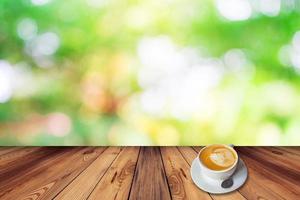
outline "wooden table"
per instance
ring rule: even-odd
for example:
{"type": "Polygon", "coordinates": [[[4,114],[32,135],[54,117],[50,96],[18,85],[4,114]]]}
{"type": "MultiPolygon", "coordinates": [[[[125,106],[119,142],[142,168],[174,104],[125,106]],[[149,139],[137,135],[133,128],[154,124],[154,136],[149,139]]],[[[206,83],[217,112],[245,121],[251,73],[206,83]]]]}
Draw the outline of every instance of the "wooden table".
{"type": "Polygon", "coordinates": [[[197,188],[192,181],[190,175],[190,166],[192,161],[201,147],[1,147],[0,152],[0,199],[6,200],[28,199],[68,199],[72,200],[91,199],[107,200],[114,199],[145,199],[149,200],[190,199],[229,199],[269,199],[273,200],[280,199],[300,199],[300,147],[235,147],[248,167],[249,175],[246,183],[237,191],[223,195],[215,195],[207,193],[197,188]]]}

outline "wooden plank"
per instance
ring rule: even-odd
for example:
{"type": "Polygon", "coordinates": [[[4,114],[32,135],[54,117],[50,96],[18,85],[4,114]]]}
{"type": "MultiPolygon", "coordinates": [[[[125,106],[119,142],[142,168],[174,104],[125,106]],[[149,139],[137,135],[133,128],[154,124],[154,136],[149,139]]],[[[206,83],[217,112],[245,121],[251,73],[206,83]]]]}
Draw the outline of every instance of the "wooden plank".
{"type": "Polygon", "coordinates": [[[158,147],[142,147],[141,150],[136,169],[133,183],[129,199],[132,200],[140,200],[144,199],[155,200],[160,199],[167,200],[171,200],[170,192],[168,186],[160,152],[158,147]]]}
{"type": "Polygon", "coordinates": [[[285,159],[283,158],[273,157],[269,156],[266,152],[260,152],[260,148],[256,146],[255,150],[250,148],[244,147],[242,148],[238,148],[239,153],[244,155],[245,156],[254,160],[261,164],[260,166],[266,169],[272,173],[270,174],[275,174],[279,176],[279,177],[283,175],[284,173],[284,179],[285,179],[289,182],[293,183],[295,185],[299,185],[300,175],[300,168],[299,170],[297,166],[292,166],[293,161],[289,161],[290,165],[288,165],[279,159],[285,159]]]}
{"type": "MultiPolygon", "coordinates": [[[[243,200],[247,199],[243,197],[238,191],[233,191],[235,192],[230,192],[232,193],[218,195],[214,194],[210,194],[211,197],[216,200],[243,200]]],[[[189,147],[178,147],[179,150],[189,165],[191,166],[192,162],[197,156],[198,154],[193,148],[189,147]]]]}
{"type": "Polygon", "coordinates": [[[173,199],[204,199],[211,200],[211,198],[208,193],[204,192],[203,191],[198,189],[196,185],[193,182],[189,174],[190,174],[190,167],[180,153],[176,147],[161,147],[161,151],[164,165],[167,176],[168,182],[170,187],[171,193],[173,199]]]}
{"type": "Polygon", "coordinates": [[[274,168],[274,164],[277,167],[279,171],[283,172],[288,176],[297,180],[300,180],[300,163],[298,159],[294,156],[292,156],[289,154],[282,152],[279,150],[270,150],[270,148],[266,149],[265,147],[256,147],[254,151],[253,148],[249,147],[242,147],[244,148],[240,148],[240,152],[244,154],[246,154],[252,157],[261,162],[264,162],[266,167],[270,167],[274,168]]]}
{"type": "Polygon", "coordinates": [[[285,164],[289,164],[296,168],[300,171],[300,157],[297,153],[296,155],[296,151],[292,153],[291,151],[286,150],[286,148],[273,147],[269,146],[271,147],[259,147],[259,150],[263,152],[263,153],[267,153],[267,155],[271,155],[272,158],[279,159],[285,162],[285,164]]]}
{"type": "Polygon", "coordinates": [[[12,191],[4,196],[5,198],[10,199],[18,199],[21,197],[24,199],[31,199],[37,197],[40,199],[52,199],[88,166],[92,162],[106,149],[104,148],[93,148],[95,147],[79,148],[73,148],[80,151],[74,151],[72,154],[66,155],[61,159],[56,161],[56,163],[50,167],[48,165],[44,167],[43,173],[38,174],[30,179],[30,180],[25,182],[19,183],[19,186],[15,187],[12,191]]]}
{"type": "Polygon", "coordinates": [[[197,152],[195,153],[199,153],[200,151],[203,147],[204,146],[193,146],[192,148],[197,152]]]}
{"type": "Polygon", "coordinates": [[[245,200],[247,199],[238,192],[240,191],[233,191],[235,192],[231,192],[226,194],[211,194],[211,197],[215,200],[245,200]]]}
{"type": "MultiPolygon", "coordinates": [[[[61,194],[65,193],[62,199],[88,199],[114,199],[141,199],[145,196],[149,199],[171,199],[164,171],[164,164],[173,199],[186,199],[193,198],[204,199],[210,197],[198,195],[199,189],[191,189],[193,184],[190,179],[189,166],[201,147],[192,148],[188,147],[171,148],[166,146],[162,148],[163,161],[160,159],[159,149],[146,147],[141,149],[134,177],[132,178],[133,170],[135,163],[131,165],[130,162],[136,162],[136,151],[125,152],[126,147],[122,152],[123,156],[115,154],[113,159],[105,158],[103,164],[102,154],[103,148],[88,147],[64,148],[51,148],[47,147],[37,148],[20,148],[14,147],[1,149],[3,153],[0,157],[0,199],[48,199],[59,198],[61,194]],[[150,187],[151,181],[160,183],[150,187]],[[109,165],[106,160],[111,160],[111,168],[107,169],[109,165]],[[3,150],[15,149],[9,152],[3,150]],[[160,193],[169,195],[163,197],[160,193]],[[108,165],[104,169],[102,165],[108,165]],[[131,187],[130,197],[128,196],[131,187]],[[153,180],[159,176],[158,180],[153,180]],[[161,192],[158,190],[166,190],[161,192]]],[[[249,176],[245,185],[239,190],[242,194],[234,192],[227,195],[210,195],[214,199],[242,199],[246,198],[253,199],[297,199],[300,195],[300,183],[297,177],[299,161],[298,148],[294,147],[258,147],[252,148],[236,147],[242,159],[246,162],[249,172],[249,176]]],[[[133,147],[129,149],[137,149],[133,147]]]]}
{"type": "MultiPolygon", "coordinates": [[[[249,167],[248,168],[249,176],[255,177],[255,181],[259,183],[260,183],[260,185],[270,189],[271,191],[285,199],[295,199],[299,198],[299,194],[296,194],[292,191],[287,186],[282,184],[283,183],[278,183],[278,179],[274,180],[273,180],[268,176],[267,176],[259,170],[254,170],[251,164],[247,166],[249,167]]],[[[243,159],[245,158],[243,157],[242,157],[243,159]]]]}
{"type": "Polygon", "coordinates": [[[0,156],[8,153],[19,149],[22,149],[24,147],[0,147],[0,156]]]}
{"type": "MultiPolygon", "coordinates": [[[[271,187],[274,188],[276,183],[282,187],[282,189],[278,189],[277,188],[276,192],[280,192],[283,189],[286,190],[286,193],[291,193],[299,196],[300,194],[300,186],[299,181],[295,183],[290,181],[286,179],[285,174],[278,173],[274,173],[273,169],[265,168],[265,167],[262,163],[256,160],[251,158],[244,154],[240,153],[240,157],[244,160],[250,172],[249,173],[249,174],[255,172],[260,174],[267,178],[269,180],[275,183],[271,184],[268,184],[264,183],[260,184],[265,188],[271,187]]],[[[258,176],[258,181],[260,180],[258,176]]]]}
{"type": "Polygon", "coordinates": [[[4,167],[1,167],[0,174],[0,197],[5,193],[9,192],[13,188],[29,180],[34,177],[38,174],[43,173],[45,168],[50,166],[55,163],[57,159],[61,159],[66,153],[71,153],[78,150],[71,148],[63,148],[66,150],[61,152],[60,148],[44,148],[39,151],[35,151],[31,153],[18,158],[4,167]]]}
{"type": "Polygon", "coordinates": [[[23,158],[32,153],[39,154],[44,154],[42,153],[46,152],[39,147],[28,148],[28,147],[26,148],[14,148],[8,149],[11,151],[7,151],[1,155],[0,156],[0,173],[6,169],[7,169],[13,166],[16,166],[16,164],[25,164],[20,162],[14,162],[18,159],[23,158]]]}
{"type": "Polygon", "coordinates": [[[54,198],[59,200],[66,199],[78,200],[87,199],[87,198],[93,190],[98,182],[99,182],[105,173],[117,156],[120,153],[121,149],[120,147],[109,147],[89,166],[74,180],[63,190],[54,198]]]}
{"type": "Polygon", "coordinates": [[[67,161],[66,161],[56,166],[56,171],[52,170],[52,176],[49,172],[49,176],[48,180],[51,185],[50,179],[51,181],[50,176],[55,182],[55,184],[48,193],[44,195],[42,199],[52,199],[61,191],[72,181],[79,175],[92,163],[108,148],[104,147],[89,147],[84,149],[84,151],[79,152],[75,155],[70,158],[68,163],[67,161]],[[60,174],[60,176],[56,178],[55,174],[60,174]],[[59,173],[59,171],[63,172],[64,173],[59,173]]]}
{"type": "Polygon", "coordinates": [[[250,199],[262,199],[273,200],[284,199],[278,195],[274,193],[270,190],[266,189],[264,185],[259,184],[259,182],[255,181],[255,177],[253,176],[252,176],[251,172],[249,172],[247,181],[246,182],[239,190],[239,191],[245,198],[250,199]]]}
{"type": "Polygon", "coordinates": [[[126,147],[118,156],[112,164],[111,166],[97,185],[91,194],[88,199],[112,199],[117,200],[124,199],[128,199],[128,197],[132,181],[139,152],[139,147],[126,147]]]}
{"type": "Polygon", "coordinates": [[[282,150],[298,156],[299,158],[300,154],[300,147],[294,147],[296,146],[292,147],[279,147],[281,146],[275,148],[280,149],[282,150]]]}
{"type": "MultiPolygon", "coordinates": [[[[254,174],[252,174],[252,171],[248,171],[248,178],[246,182],[239,190],[239,191],[242,195],[248,199],[273,199],[271,200],[283,199],[281,196],[275,193],[264,185],[263,183],[259,182],[256,178],[254,174]]],[[[255,166],[254,163],[249,163],[241,154],[239,150],[242,148],[246,148],[244,147],[235,147],[239,153],[239,155],[244,161],[245,162],[248,169],[251,167],[255,166]]]]}
{"type": "MultiPolygon", "coordinates": [[[[27,193],[41,186],[41,184],[35,184],[37,180],[41,179],[40,183],[45,183],[45,178],[47,177],[48,173],[53,167],[56,163],[65,161],[65,156],[68,157],[73,154],[80,150],[79,148],[60,148],[59,153],[51,154],[54,156],[48,156],[47,159],[41,160],[42,161],[37,160],[37,162],[32,162],[29,171],[25,167],[21,169],[12,167],[16,171],[10,170],[0,175],[0,176],[5,177],[5,174],[9,175],[12,174],[17,174],[17,176],[13,175],[14,179],[6,179],[7,181],[0,184],[1,190],[0,195],[1,199],[15,199],[16,194],[20,195],[22,193],[27,191],[27,193]],[[24,172],[22,171],[27,171],[26,173],[20,173],[19,171],[24,172]],[[53,166],[50,169],[49,165],[53,166]]],[[[57,148],[48,148],[51,149],[57,151],[57,148]]],[[[34,157],[34,155],[30,155],[28,156],[34,157]]]]}

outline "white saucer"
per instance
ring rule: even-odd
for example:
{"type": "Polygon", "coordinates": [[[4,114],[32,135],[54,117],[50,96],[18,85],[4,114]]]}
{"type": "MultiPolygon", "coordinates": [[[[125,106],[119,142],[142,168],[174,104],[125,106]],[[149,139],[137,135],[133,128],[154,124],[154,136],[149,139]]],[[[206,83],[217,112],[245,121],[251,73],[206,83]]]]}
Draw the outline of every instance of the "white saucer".
{"type": "Polygon", "coordinates": [[[226,189],[221,187],[221,185],[222,181],[212,179],[204,175],[201,171],[201,170],[200,166],[195,157],[192,163],[191,170],[191,176],[194,183],[201,189],[207,192],[215,194],[221,194],[231,192],[237,189],[242,186],[245,182],[247,178],[248,172],[247,173],[247,168],[243,160],[239,159],[238,165],[236,170],[232,178],[234,183],[233,183],[232,187],[226,189]]]}

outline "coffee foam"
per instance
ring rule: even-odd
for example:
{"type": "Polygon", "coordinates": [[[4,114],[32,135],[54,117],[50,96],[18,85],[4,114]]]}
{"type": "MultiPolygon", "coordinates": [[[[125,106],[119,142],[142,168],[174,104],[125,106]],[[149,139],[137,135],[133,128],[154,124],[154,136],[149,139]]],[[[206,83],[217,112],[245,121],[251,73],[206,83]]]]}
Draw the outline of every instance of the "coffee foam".
{"type": "Polygon", "coordinates": [[[225,148],[221,148],[223,149],[217,149],[210,154],[210,160],[215,164],[224,167],[229,167],[234,163],[235,159],[235,158],[232,152],[229,150],[225,148]]]}
{"type": "Polygon", "coordinates": [[[209,169],[216,170],[224,170],[230,168],[235,162],[237,158],[234,152],[234,150],[232,150],[228,147],[224,145],[212,145],[207,147],[201,152],[201,153],[199,157],[203,164],[209,168],[209,169]]]}

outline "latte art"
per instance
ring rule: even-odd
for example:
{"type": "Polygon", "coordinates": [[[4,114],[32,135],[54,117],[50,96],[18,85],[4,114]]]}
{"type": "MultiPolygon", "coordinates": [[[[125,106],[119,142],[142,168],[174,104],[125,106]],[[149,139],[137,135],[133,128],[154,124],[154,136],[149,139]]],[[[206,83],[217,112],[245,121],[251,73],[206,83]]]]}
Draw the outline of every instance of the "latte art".
{"type": "Polygon", "coordinates": [[[236,159],[236,155],[234,152],[231,148],[224,145],[211,145],[213,146],[209,146],[202,151],[200,155],[200,159],[205,166],[210,169],[215,170],[224,170],[230,168],[235,162],[237,158],[236,159]]]}
{"type": "Polygon", "coordinates": [[[211,154],[210,156],[210,160],[215,164],[224,167],[230,167],[235,161],[233,153],[229,150],[225,148],[218,148],[220,149],[215,149],[211,154]]]}

